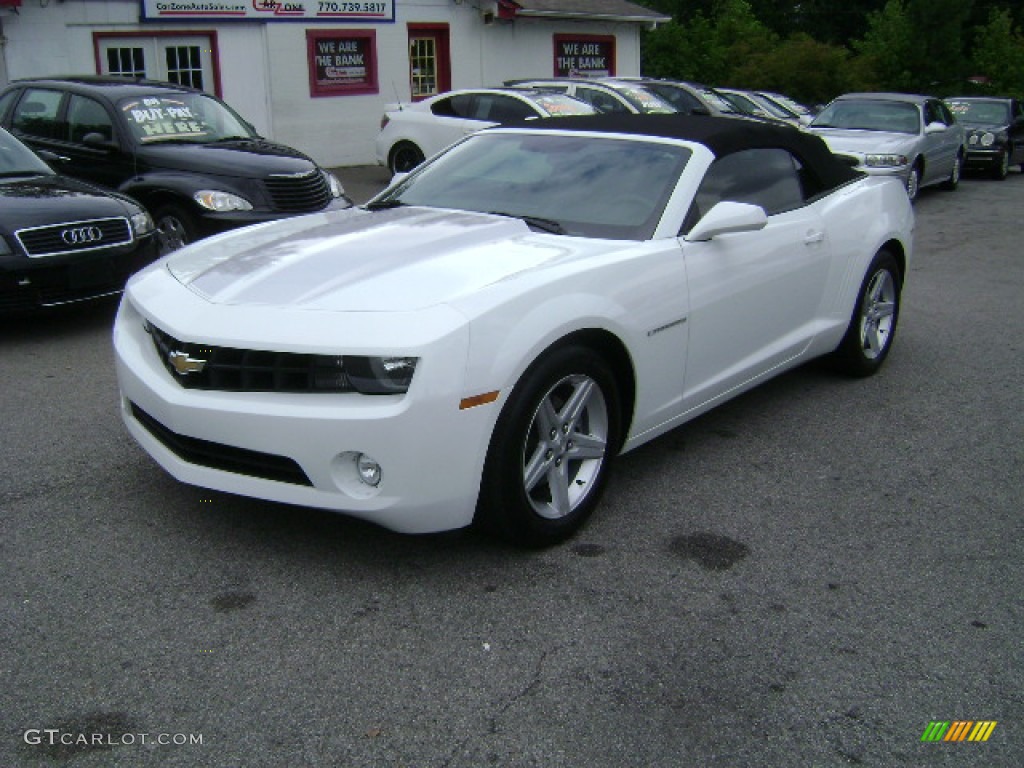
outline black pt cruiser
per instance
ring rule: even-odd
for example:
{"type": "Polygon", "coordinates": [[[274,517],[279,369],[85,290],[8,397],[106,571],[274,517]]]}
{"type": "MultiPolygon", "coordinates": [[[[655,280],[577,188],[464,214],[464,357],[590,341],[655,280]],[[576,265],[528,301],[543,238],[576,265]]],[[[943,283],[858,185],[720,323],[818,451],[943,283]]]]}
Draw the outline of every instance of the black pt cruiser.
{"type": "Polygon", "coordinates": [[[19,80],[0,93],[0,123],[63,173],[109,187],[137,199],[151,214],[157,226],[161,254],[199,238],[236,227],[307,213],[352,206],[337,178],[296,149],[264,139],[224,102],[202,91],[168,83],[108,76],[19,80]]]}
{"type": "Polygon", "coordinates": [[[132,199],[56,173],[25,146],[0,127],[0,314],[13,314],[121,293],[128,276],[157,257],[155,228],[149,214],[132,199]]]}

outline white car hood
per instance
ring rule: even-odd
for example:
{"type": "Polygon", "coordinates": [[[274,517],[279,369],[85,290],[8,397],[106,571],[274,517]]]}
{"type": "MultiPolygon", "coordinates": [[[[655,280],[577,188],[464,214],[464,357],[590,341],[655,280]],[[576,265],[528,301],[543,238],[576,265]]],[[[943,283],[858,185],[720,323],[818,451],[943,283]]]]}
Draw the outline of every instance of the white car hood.
{"type": "Polygon", "coordinates": [[[919,138],[915,135],[904,133],[896,133],[861,130],[822,129],[810,131],[823,138],[833,152],[847,151],[876,154],[889,153],[897,153],[919,138]]]}
{"type": "Polygon", "coordinates": [[[236,231],[199,242],[169,256],[165,265],[178,281],[203,298],[217,304],[273,305],[336,311],[407,311],[448,303],[501,280],[557,262],[591,256],[621,247],[622,243],[533,233],[521,220],[485,214],[411,207],[369,212],[361,209],[305,216],[236,231]]]}

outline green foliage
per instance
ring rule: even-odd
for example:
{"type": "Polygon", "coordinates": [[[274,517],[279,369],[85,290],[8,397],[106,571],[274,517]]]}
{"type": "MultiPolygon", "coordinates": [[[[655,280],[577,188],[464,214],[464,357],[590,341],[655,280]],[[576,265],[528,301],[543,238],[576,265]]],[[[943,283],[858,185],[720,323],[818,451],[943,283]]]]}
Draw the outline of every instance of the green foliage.
{"type": "Polygon", "coordinates": [[[988,77],[991,93],[1024,94],[1024,39],[1020,31],[1024,9],[1019,0],[737,0],[645,0],[648,5],[674,17],[675,21],[642,35],[642,67],[646,75],[697,81],[715,85],[779,90],[803,101],[822,102],[842,92],[857,90],[923,92],[941,96],[966,91],[968,75],[988,77]]]}
{"type": "Polygon", "coordinates": [[[971,64],[970,75],[983,77],[987,80],[980,92],[987,92],[996,95],[1009,95],[1024,99],[1024,36],[1014,27],[1009,10],[992,9],[988,23],[975,29],[975,42],[971,64]]]}

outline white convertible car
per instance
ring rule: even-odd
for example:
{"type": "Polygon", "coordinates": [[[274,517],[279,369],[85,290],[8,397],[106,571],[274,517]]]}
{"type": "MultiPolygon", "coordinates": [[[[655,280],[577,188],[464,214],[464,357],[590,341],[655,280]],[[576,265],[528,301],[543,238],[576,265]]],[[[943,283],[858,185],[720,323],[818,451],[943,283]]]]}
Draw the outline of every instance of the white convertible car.
{"type": "Polygon", "coordinates": [[[134,276],[127,288],[113,331],[123,419],[134,438],[174,477],[197,486],[346,513],[404,532],[429,532],[477,523],[527,545],[552,545],[573,533],[594,510],[615,457],[785,370],[825,354],[855,376],[874,373],[890,352],[912,249],[913,210],[899,181],[862,175],[834,159],[820,139],[791,128],[724,116],[627,116],[563,117],[490,130],[468,137],[357,209],[310,215],[217,236],[180,250],[134,276]]]}

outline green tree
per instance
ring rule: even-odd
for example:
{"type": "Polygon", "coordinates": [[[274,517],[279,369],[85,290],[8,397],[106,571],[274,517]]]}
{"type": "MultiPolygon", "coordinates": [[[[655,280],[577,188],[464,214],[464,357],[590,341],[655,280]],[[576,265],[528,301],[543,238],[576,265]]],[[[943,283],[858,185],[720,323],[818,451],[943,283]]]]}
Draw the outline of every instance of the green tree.
{"type": "Polygon", "coordinates": [[[1014,25],[1009,10],[993,9],[990,14],[988,23],[975,29],[975,43],[971,60],[970,74],[987,78],[986,90],[994,94],[1014,96],[1024,99],[1024,37],[1014,25]]]}
{"type": "Polygon", "coordinates": [[[863,39],[852,42],[857,57],[853,64],[851,75],[855,88],[859,90],[874,91],[882,90],[915,91],[916,79],[908,63],[913,55],[916,42],[914,30],[903,0],[889,0],[882,9],[868,14],[868,29],[863,39]]]}
{"type": "Polygon", "coordinates": [[[840,93],[850,90],[851,82],[849,72],[850,53],[845,47],[818,42],[805,33],[797,33],[778,44],[772,50],[753,57],[734,72],[737,81],[745,87],[783,92],[799,101],[810,104],[827,102],[840,93]]]}

